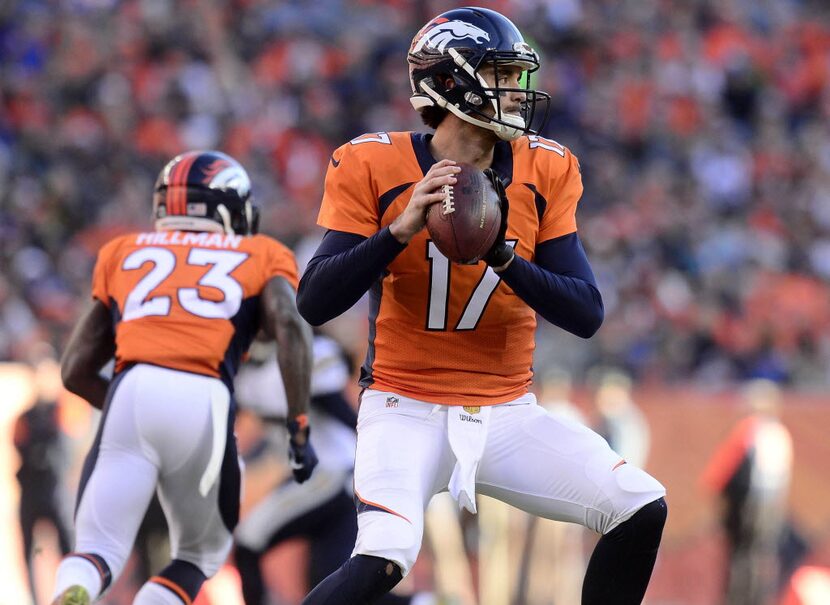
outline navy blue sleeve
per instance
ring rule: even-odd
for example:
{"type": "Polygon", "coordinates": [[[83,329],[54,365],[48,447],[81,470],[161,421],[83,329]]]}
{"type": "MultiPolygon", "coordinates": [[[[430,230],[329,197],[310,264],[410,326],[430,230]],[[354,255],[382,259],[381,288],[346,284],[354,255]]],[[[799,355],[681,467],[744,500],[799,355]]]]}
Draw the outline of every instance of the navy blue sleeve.
{"type": "Polygon", "coordinates": [[[498,274],[509,287],[525,302],[547,321],[582,338],[589,338],[599,329],[604,317],[603,302],[588,260],[577,234],[573,233],[538,244],[535,253],[535,262],[530,262],[516,255],[507,269],[498,274]]]}
{"type": "Polygon", "coordinates": [[[353,408],[341,392],[334,392],[325,394],[313,396],[310,402],[311,406],[320,411],[338,420],[352,429],[356,429],[357,423],[357,415],[353,408]]]}
{"type": "Polygon", "coordinates": [[[387,227],[368,238],[356,234],[331,230],[327,232],[300,280],[297,297],[298,311],[312,326],[318,326],[338,316],[353,306],[384,272],[388,266],[407,245],[397,241],[387,227]]]}

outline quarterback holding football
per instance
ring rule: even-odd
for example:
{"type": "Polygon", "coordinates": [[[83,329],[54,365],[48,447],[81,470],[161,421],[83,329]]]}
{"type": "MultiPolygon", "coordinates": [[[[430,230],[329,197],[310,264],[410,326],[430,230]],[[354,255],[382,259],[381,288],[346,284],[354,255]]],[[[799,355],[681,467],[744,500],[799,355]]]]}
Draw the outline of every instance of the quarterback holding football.
{"type": "Polygon", "coordinates": [[[370,292],[369,345],[362,371],[354,488],[359,530],[352,557],[306,596],[306,605],[370,603],[396,585],[412,568],[422,544],[425,508],[434,494],[448,490],[460,506],[476,512],[476,494],[486,494],[540,517],[581,524],[601,534],[584,577],[583,605],[635,605],[642,601],[656,557],[667,512],[664,487],[644,471],[626,463],[600,436],[583,426],[556,419],[537,404],[530,388],[536,316],[584,339],[592,336],[603,321],[603,302],[577,232],[576,209],[583,190],[579,163],[571,150],[539,134],[549,96],[531,87],[531,74],[539,68],[538,56],[507,17],[485,8],[459,8],[433,18],[415,35],[408,56],[413,106],[434,133],[376,132],[357,137],[335,150],[328,170],[318,222],[327,231],[299,284],[298,310],[311,324],[321,324],[344,312],[366,292],[370,292]],[[500,227],[492,245],[476,264],[453,264],[436,246],[425,228],[428,209],[446,199],[445,187],[454,185],[462,162],[487,173],[500,197],[500,227]]]}

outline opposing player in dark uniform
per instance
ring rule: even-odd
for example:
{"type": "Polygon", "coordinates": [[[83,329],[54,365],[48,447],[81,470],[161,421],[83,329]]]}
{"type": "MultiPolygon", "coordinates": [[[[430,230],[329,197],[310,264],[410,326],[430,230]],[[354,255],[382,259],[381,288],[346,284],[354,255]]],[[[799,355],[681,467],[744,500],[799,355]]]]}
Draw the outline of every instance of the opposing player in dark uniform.
{"type": "MultiPolygon", "coordinates": [[[[307,584],[315,586],[348,559],[357,533],[357,523],[352,490],[357,416],[344,391],[352,374],[349,358],[338,342],[319,332],[313,339],[313,363],[309,417],[315,432],[310,438],[320,461],[311,479],[301,485],[288,481],[279,484],[244,516],[236,530],[234,559],[240,575],[245,605],[265,605],[269,602],[261,562],[264,555],[271,549],[292,538],[305,538],[309,545],[307,584]]],[[[236,382],[236,393],[240,406],[253,411],[265,420],[267,428],[280,424],[288,410],[285,397],[272,397],[272,392],[283,393],[282,380],[271,354],[243,365],[236,382]]],[[[381,605],[432,605],[434,601],[432,594],[398,595],[389,593],[377,601],[381,605]]],[[[266,430],[268,446],[261,455],[268,455],[270,449],[282,450],[283,430],[266,430]]]]}
{"type": "Polygon", "coordinates": [[[535,109],[546,95],[531,88],[529,74],[538,68],[538,57],[511,22],[499,13],[481,8],[461,8],[438,15],[415,36],[409,51],[412,103],[435,133],[381,132],[360,136],[337,149],[331,158],[318,223],[328,231],[301,280],[297,306],[314,326],[341,314],[368,290],[370,294],[369,350],[362,370],[355,477],[359,532],[351,559],[314,589],[305,600],[308,605],[370,603],[389,590],[411,569],[421,547],[425,506],[436,492],[448,490],[460,504],[474,513],[476,492],[489,495],[542,517],[578,523],[602,534],[587,568],[582,599],[585,605],[631,605],[641,602],[653,568],[666,516],[665,488],[645,472],[624,462],[600,436],[584,427],[561,422],[541,408],[530,391],[536,316],[586,339],[594,334],[603,320],[602,300],[576,230],[575,210],[583,190],[578,160],[569,149],[533,131],[535,109]],[[486,171],[500,194],[503,220],[498,239],[478,265],[451,264],[436,248],[424,229],[426,210],[444,198],[443,186],[452,184],[462,161],[486,171]]]}
{"type": "Polygon", "coordinates": [[[134,604],[191,604],[205,579],[215,574],[229,553],[239,510],[240,471],[233,432],[235,412],[232,381],[244,352],[260,328],[280,343],[279,367],[285,379],[291,459],[295,480],[307,480],[317,460],[308,440],[307,411],[311,362],[311,333],[295,307],[296,265],[292,252],[275,240],[256,233],[257,213],[251,202],[249,176],[236,160],[217,151],[182,153],[165,166],[156,183],[154,202],[155,231],[121,236],[108,243],[99,253],[92,284],[93,303],[73,332],[61,363],[65,386],[103,411],[98,433],[85,464],[77,502],[75,549],[58,568],[54,605],[83,605],[95,601],[122,571],[149,502],[156,488],[170,528],[171,563],[139,589],[134,604]],[[116,362],[113,381],[104,380],[98,372],[114,354],[116,362]]]}

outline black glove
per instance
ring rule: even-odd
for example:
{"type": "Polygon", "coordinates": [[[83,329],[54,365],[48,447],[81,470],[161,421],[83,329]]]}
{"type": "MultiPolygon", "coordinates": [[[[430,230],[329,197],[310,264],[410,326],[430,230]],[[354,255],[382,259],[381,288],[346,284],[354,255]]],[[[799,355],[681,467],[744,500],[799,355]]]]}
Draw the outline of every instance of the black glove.
{"type": "Polygon", "coordinates": [[[310,430],[307,418],[304,414],[286,422],[290,436],[289,443],[289,462],[295,481],[302,483],[310,477],[318,462],[317,456],[309,440],[310,430]]]}
{"type": "Polygon", "coordinates": [[[496,268],[501,267],[508,263],[513,257],[515,253],[513,247],[506,243],[505,238],[507,229],[509,208],[509,202],[505,192],[505,188],[500,178],[494,170],[489,168],[483,171],[493,185],[500,198],[501,218],[501,223],[499,231],[493,244],[486,254],[482,258],[487,265],[496,268]]]}

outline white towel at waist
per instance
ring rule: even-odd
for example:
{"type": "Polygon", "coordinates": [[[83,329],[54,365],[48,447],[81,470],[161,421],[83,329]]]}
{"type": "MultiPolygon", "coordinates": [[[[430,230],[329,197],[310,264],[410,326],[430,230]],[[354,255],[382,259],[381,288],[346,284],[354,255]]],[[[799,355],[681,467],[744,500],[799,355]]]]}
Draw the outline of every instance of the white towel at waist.
{"type": "Polygon", "coordinates": [[[477,470],[482,456],[486,440],[491,410],[491,407],[448,406],[448,437],[451,448],[456,458],[456,462],[448,486],[449,492],[459,505],[474,514],[476,513],[475,488],[477,470]]]}

